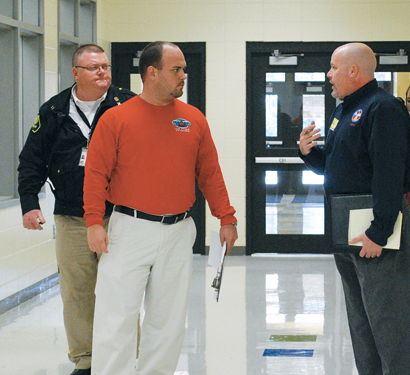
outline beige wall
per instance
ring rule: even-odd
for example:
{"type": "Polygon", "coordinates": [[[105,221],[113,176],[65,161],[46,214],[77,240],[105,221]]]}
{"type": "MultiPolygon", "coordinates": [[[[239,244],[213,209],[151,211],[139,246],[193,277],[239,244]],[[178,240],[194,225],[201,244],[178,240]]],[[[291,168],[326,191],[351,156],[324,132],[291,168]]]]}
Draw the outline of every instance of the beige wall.
{"type": "MultiPolygon", "coordinates": [[[[231,200],[237,211],[240,237],[236,245],[245,245],[246,186],[245,157],[246,124],[245,113],[246,92],[245,41],[361,41],[405,40],[410,16],[410,1],[330,0],[323,1],[297,0],[270,1],[266,0],[241,1],[234,0],[97,0],[98,41],[109,54],[111,42],[166,40],[175,42],[206,41],[207,55],[206,101],[207,115],[216,144],[231,200]]],[[[42,232],[29,231],[22,228],[20,206],[16,205],[10,208],[0,210],[0,290],[0,300],[56,272],[53,233],[53,197],[48,189],[46,198],[40,202],[47,221],[42,232]]],[[[58,89],[58,0],[44,0],[45,14],[45,99],[55,95],[58,89]]],[[[207,212],[207,236],[211,229],[217,230],[220,223],[207,212]]]]}
{"type": "Polygon", "coordinates": [[[397,73],[397,82],[398,80],[397,89],[397,96],[402,98],[405,102],[406,100],[406,92],[409,86],[410,82],[410,74],[406,72],[401,72],[403,73],[397,73]]]}
{"type": "MultiPolygon", "coordinates": [[[[236,245],[245,246],[246,170],[245,166],[246,142],[246,41],[367,41],[404,40],[410,14],[410,0],[403,1],[311,0],[213,0],[98,0],[98,35],[101,42],[126,42],[164,40],[176,42],[186,42],[195,41],[206,42],[206,113],[219,154],[221,164],[231,200],[237,211],[240,237],[236,245]]],[[[218,221],[207,212],[207,237],[211,229],[218,230],[218,221]]]]}

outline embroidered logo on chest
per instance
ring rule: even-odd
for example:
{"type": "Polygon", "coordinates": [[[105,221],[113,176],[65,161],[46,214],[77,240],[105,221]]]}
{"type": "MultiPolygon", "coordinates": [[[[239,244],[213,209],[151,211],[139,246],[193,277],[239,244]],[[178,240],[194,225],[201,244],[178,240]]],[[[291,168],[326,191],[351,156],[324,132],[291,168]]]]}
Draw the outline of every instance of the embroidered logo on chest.
{"type": "Polygon", "coordinates": [[[356,111],[355,111],[352,116],[351,121],[353,123],[349,124],[352,126],[356,126],[355,125],[360,119],[363,113],[363,111],[364,110],[360,109],[356,111]]]}
{"type": "Polygon", "coordinates": [[[173,120],[172,119],[172,124],[177,132],[190,132],[191,123],[187,120],[180,118],[179,119],[173,120]]]}

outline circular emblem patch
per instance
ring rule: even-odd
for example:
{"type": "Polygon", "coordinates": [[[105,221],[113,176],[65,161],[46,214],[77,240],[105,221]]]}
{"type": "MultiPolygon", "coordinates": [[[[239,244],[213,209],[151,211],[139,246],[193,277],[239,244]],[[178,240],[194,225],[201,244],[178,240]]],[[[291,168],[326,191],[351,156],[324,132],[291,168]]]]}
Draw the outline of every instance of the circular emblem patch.
{"type": "Polygon", "coordinates": [[[361,117],[363,112],[362,109],[358,109],[360,110],[355,111],[352,117],[351,121],[353,122],[357,122],[359,121],[361,117]]]}

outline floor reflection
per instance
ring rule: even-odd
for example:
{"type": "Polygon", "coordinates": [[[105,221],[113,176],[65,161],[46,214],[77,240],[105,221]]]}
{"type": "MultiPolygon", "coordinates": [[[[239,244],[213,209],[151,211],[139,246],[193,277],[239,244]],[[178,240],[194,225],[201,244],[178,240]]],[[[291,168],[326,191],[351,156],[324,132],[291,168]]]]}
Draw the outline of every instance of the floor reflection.
{"type": "MultiPolygon", "coordinates": [[[[352,350],[347,324],[341,283],[331,256],[311,255],[284,255],[266,256],[233,256],[226,259],[223,279],[219,302],[214,301],[211,285],[216,271],[207,264],[207,257],[194,255],[194,269],[184,345],[175,375],[289,375],[298,374],[321,375],[353,375],[357,373],[354,367],[352,350]]],[[[67,349],[62,319],[62,305],[58,286],[0,316],[0,374],[11,375],[68,375],[74,366],[68,361],[66,354],[67,349]]]]}
{"type": "MultiPolygon", "coordinates": [[[[212,300],[211,282],[214,276],[214,270],[206,266],[206,258],[200,257],[195,260],[194,279],[188,316],[187,334],[191,331],[190,323],[193,319],[199,331],[197,335],[199,352],[189,358],[187,370],[189,374],[207,375],[274,374],[350,375],[357,374],[354,364],[340,281],[331,256],[300,255],[279,255],[271,257],[227,257],[219,303],[212,300]],[[198,319],[204,322],[205,330],[198,327],[198,319]]],[[[181,362],[178,369],[183,370],[181,362]]]]}

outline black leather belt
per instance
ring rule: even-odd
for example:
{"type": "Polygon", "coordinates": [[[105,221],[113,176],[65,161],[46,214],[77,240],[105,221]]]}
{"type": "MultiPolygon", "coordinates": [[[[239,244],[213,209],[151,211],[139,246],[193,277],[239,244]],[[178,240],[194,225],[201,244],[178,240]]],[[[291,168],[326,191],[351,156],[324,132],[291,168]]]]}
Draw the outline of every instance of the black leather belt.
{"type": "Polygon", "coordinates": [[[180,214],[174,215],[164,214],[166,215],[154,215],[146,213],[133,209],[129,207],[119,205],[115,205],[114,210],[121,213],[137,218],[143,219],[151,221],[159,222],[163,224],[174,224],[187,218],[191,216],[191,212],[189,211],[180,214]]]}

